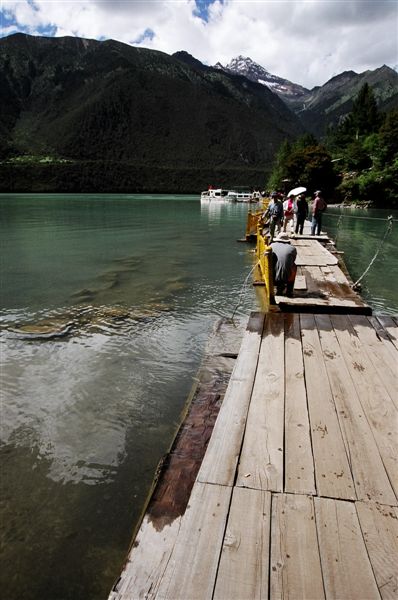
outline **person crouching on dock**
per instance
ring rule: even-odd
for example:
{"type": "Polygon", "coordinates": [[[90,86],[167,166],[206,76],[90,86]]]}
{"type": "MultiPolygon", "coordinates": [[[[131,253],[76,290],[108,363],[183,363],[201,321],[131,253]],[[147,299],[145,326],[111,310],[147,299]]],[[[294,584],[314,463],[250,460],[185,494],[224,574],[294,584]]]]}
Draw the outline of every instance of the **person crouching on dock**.
{"type": "Polygon", "coordinates": [[[283,295],[285,291],[287,296],[292,297],[297,268],[295,262],[297,254],[297,250],[290,242],[289,235],[282,231],[271,245],[273,262],[274,278],[274,283],[276,286],[278,295],[283,295]]]}

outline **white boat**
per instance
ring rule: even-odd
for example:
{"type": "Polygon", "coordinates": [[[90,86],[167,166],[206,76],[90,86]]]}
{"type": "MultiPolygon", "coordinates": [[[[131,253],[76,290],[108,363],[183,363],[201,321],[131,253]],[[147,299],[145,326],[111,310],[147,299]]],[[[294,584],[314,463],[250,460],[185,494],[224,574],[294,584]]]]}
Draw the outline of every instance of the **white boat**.
{"type": "Polygon", "coordinates": [[[254,202],[258,202],[261,197],[260,193],[258,192],[242,191],[231,191],[228,193],[228,197],[232,200],[238,202],[247,202],[249,203],[254,202]]]}
{"type": "Polygon", "coordinates": [[[201,201],[206,202],[216,200],[214,201],[235,202],[257,202],[261,197],[260,192],[252,192],[245,190],[237,191],[239,190],[227,190],[220,188],[215,189],[209,188],[208,190],[201,193],[201,201]]]}
{"type": "Polygon", "coordinates": [[[231,201],[234,199],[230,197],[231,192],[221,188],[215,189],[211,188],[201,193],[201,201],[231,201]]]}

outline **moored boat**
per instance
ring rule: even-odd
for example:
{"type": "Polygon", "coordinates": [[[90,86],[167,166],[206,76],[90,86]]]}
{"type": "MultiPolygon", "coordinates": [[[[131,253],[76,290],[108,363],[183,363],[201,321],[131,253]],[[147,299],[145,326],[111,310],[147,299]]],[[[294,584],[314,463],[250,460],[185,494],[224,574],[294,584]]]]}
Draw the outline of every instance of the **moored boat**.
{"type": "Polygon", "coordinates": [[[230,192],[221,188],[214,189],[210,187],[208,190],[201,193],[201,201],[230,201],[233,199],[229,196],[230,192]]]}
{"type": "Polygon", "coordinates": [[[258,202],[261,198],[260,192],[256,191],[253,192],[249,191],[245,191],[231,191],[227,194],[233,201],[240,202],[244,202],[253,203],[258,202]]]}

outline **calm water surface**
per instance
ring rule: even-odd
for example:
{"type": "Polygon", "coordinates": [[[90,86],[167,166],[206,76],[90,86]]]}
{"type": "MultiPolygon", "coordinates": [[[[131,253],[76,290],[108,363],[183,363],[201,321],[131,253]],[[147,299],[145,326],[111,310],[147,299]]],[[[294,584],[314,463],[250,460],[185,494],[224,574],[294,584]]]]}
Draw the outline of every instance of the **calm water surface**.
{"type": "MultiPolygon", "coordinates": [[[[242,287],[254,261],[247,245],[235,243],[244,233],[247,208],[244,204],[201,205],[198,198],[179,196],[76,196],[4,195],[0,197],[1,232],[1,503],[2,537],[0,587],[4,599],[104,600],[122,565],[134,525],[140,515],[157,463],[169,446],[198,367],[210,331],[219,317],[232,315],[239,297],[242,302],[236,314],[244,316],[259,304],[251,285],[242,287]],[[33,338],[32,331],[44,336],[50,331],[68,335],[49,338],[33,338]]],[[[364,271],[385,230],[385,220],[353,219],[353,215],[385,218],[387,213],[349,210],[338,230],[338,247],[346,252],[346,261],[354,280],[364,271]]],[[[397,230],[388,239],[374,268],[365,281],[364,296],[378,312],[398,313],[397,230]]],[[[324,226],[335,236],[338,210],[328,209],[324,226]]]]}
{"type": "Polygon", "coordinates": [[[345,252],[344,260],[354,283],[362,275],[380,246],[387,229],[387,218],[390,214],[394,220],[391,233],[386,236],[376,260],[369,271],[361,282],[362,286],[361,294],[371,306],[375,314],[398,314],[398,211],[394,210],[338,208],[329,207],[324,216],[324,228],[336,242],[337,248],[345,252]]]}

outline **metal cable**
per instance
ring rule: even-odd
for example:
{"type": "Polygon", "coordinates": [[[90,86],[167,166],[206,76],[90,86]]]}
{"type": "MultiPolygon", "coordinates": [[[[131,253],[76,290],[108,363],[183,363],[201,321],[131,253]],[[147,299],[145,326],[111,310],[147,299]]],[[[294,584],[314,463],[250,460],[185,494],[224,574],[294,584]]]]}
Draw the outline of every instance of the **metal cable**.
{"type": "Polygon", "coordinates": [[[260,263],[260,261],[257,261],[253,268],[250,271],[247,275],[245,279],[241,288],[240,293],[238,298],[238,302],[234,309],[232,314],[230,318],[232,320],[239,306],[241,305],[242,301],[243,294],[249,278],[255,269],[260,263]]]}
{"type": "Polygon", "coordinates": [[[342,216],[349,218],[359,219],[362,220],[368,220],[383,221],[387,220],[385,218],[377,217],[370,217],[362,216],[350,215],[345,213],[333,214],[328,212],[326,216],[329,217],[339,218],[342,216]]]}
{"type": "Polygon", "coordinates": [[[393,217],[391,214],[387,219],[387,225],[386,230],[377,250],[376,251],[368,266],[360,277],[352,286],[353,289],[357,289],[360,282],[363,278],[368,272],[375,261],[377,257],[383,246],[387,236],[392,231],[393,217]]]}
{"type": "Polygon", "coordinates": [[[338,220],[336,228],[337,229],[336,233],[335,240],[334,239],[336,245],[337,245],[337,241],[340,230],[340,226],[342,225],[344,215],[345,214],[341,213],[338,220]]]}

